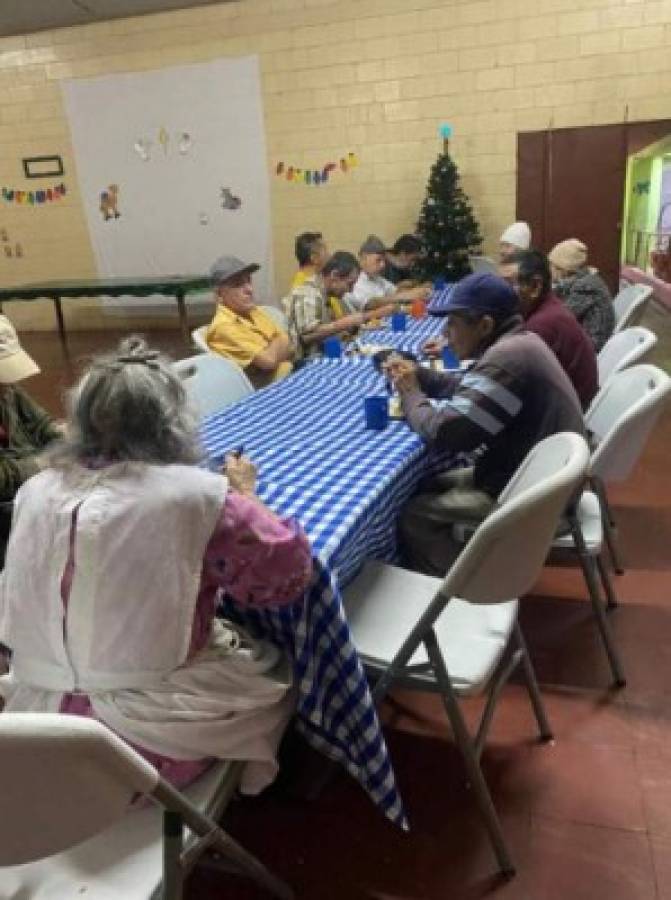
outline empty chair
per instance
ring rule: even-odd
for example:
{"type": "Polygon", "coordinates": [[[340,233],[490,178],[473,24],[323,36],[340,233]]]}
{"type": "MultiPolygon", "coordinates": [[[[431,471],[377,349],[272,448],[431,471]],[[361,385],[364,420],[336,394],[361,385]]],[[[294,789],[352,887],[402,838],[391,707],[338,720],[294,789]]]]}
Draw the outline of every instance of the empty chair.
{"type": "Polygon", "coordinates": [[[0,717],[0,790],[4,810],[0,822],[0,896],[7,898],[40,898],[59,900],[87,897],[93,900],[181,900],[183,879],[207,847],[216,850],[235,868],[279,898],[292,898],[291,889],[278,879],[216,824],[240,778],[241,763],[224,763],[216,765],[184,792],[177,791],[143,758],[98,721],[81,717],[44,713],[3,713],[0,717]],[[141,794],[154,802],[149,806],[134,808],[130,805],[141,794]],[[187,840],[183,841],[184,825],[189,829],[187,840]]]}
{"type": "Polygon", "coordinates": [[[612,521],[605,488],[606,483],[626,481],[640,457],[648,438],[671,393],[671,378],[658,367],[647,364],[640,364],[615,373],[598,393],[586,414],[586,423],[593,448],[591,467],[591,481],[599,497],[606,539],[616,572],[623,572],[615,549],[612,521]]]}
{"type": "Polygon", "coordinates": [[[532,587],[544,563],[561,515],[586,476],[590,452],[584,439],[577,434],[565,433],[549,437],[531,450],[501,495],[497,507],[479,526],[443,580],[377,562],[369,563],[345,592],[344,601],[353,638],[365,665],[379,676],[372,696],[379,702],[395,683],[440,693],[501,869],[508,873],[515,872],[479,762],[498,694],[513,670],[521,663],[542,739],[551,736],[534,673],[517,620],[518,598],[532,587]],[[468,733],[456,697],[487,694],[484,713],[475,739],[468,733]]]}
{"type": "Polygon", "coordinates": [[[203,352],[209,352],[209,348],[206,341],[206,336],[209,326],[207,325],[200,326],[192,330],[191,335],[193,343],[196,349],[203,352]]]}
{"type": "Polygon", "coordinates": [[[173,367],[180,376],[191,399],[203,417],[218,411],[252,393],[253,387],[242,370],[232,361],[218,354],[204,353],[173,363],[173,367]]]}
{"type": "Polygon", "coordinates": [[[285,313],[278,307],[271,305],[260,305],[259,308],[271,318],[280,328],[286,332],[288,327],[288,321],[285,313]]]}
{"type": "Polygon", "coordinates": [[[595,493],[585,492],[570,516],[571,533],[555,539],[552,549],[576,552],[579,558],[600,632],[608,655],[616,684],[622,686],[625,682],[623,670],[604,615],[597,574],[601,579],[609,609],[616,605],[615,593],[601,555],[604,538],[616,572],[623,572],[616,550],[612,520],[605,488],[606,483],[626,480],[640,457],[650,433],[671,393],[671,378],[659,368],[649,365],[638,365],[615,373],[597,395],[586,415],[586,423],[593,447],[590,469],[590,481],[595,493]]]}
{"type": "Polygon", "coordinates": [[[611,375],[638,362],[644,355],[656,345],[657,341],[656,335],[648,329],[641,326],[632,326],[617,332],[611,336],[597,356],[599,386],[603,386],[611,375]]]}
{"type": "Polygon", "coordinates": [[[647,305],[653,294],[653,288],[647,285],[635,284],[621,290],[616,296],[613,301],[616,322],[614,334],[626,328],[639,323],[645,311],[647,305]]]}

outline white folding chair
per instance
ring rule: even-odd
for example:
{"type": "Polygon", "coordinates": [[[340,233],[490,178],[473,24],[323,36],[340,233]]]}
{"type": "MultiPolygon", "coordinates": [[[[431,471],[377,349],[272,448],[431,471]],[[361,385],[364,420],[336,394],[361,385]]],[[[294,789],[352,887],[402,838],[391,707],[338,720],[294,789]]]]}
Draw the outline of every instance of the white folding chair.
{"type": "Polygon", "coordinates": [[[586,423],[593,449],[590,466],[590,482],[595,492],[585,491],[568,516],[571,533],[557,537],[553,544],[553,552],[572,552],[578,556],[600,632],[617,686],[625,686],[625,676],[605,616],[599,588],[599,576],[604,589],[607,609],[613,609],[618,603],[602,554],[604,539],[616,573],[623,573],[616,549],[612,518],[605,489],[605,483],[623,481],[628,477],[642,453],[650,433],[671,393],[671,378],[658,367],[642,364],[615,373],[597,395],[586,415],[586,423]]]}
{"type": "Polygon", "coordinates": [[[542,739],[552,738],[534,673],[517,620],[518,596],[531,589],[544,563],[564,508],[586,477],[589,453],[585,440],[577,434],[565,433],[550,437],[532,449],[503,492],[498,506],[479,526],[443,580],[377,562],[369,563],[345,592],[344,600],[353,639],[366,667],[380,675],[372,694],[379,702],[395,684],[440,692],[501,869],[510,875],[515,872],[479,761],[498,695],[513,670],[521,663],[542,739]],[[487,694],[485,709],[475,739],[468,733],[456,697],[487,694]]]}
{"type": "Polygon", "coordinates": [[[608,502],[605,485],[614,482],[622,482],[627,479],[641,456],[649,436],[668,400],[671,389],[671,378],[658,367],[647,364],[640,364],[615,373],[597,394],[586,414],[585,419],[593,450],[591,466],[591,483],[599,498],[606,541],[615,571],[622,575],[623,569],[616,553],[612,514],[608,502]]]}
{"type": "Polygon", "coordinates": [[[260,305],[259,308],[269,316],[283,331],[287,332],[288,322],[287,317],[283,310],[282,310],[276,306],[270,305],[260,305]]]}
{"type": "Polygon", "coordinates": [[[603,387],[610,376],[616,372],[626,368],[637,362],[657,344],[657,336],[648,329],[641,326],[632,326],[619,331],[612,335],[597,355],[598,375],[599,386],[603,387]]]}
{"type": "Polygon", "coordinates": [[[203,418],[253,393],[253,387],[242,370],[231,360],[218,354],[203,353],[173,363],[173,368],[182,380],[189,396],[203,418]]]}
{"type": "Polygon", "coordinates": [[[242,763],[223,763],[214,767],[184,793],[168,784],[149,763],[98,721],[81,717],[46,713],[4,713],[0,715],[0,795],[3,799],[0,820],[0,896],[13,900],[73,900],[78,897],[99,900],[182,900],[184,877],[208,847],[221,854],[237,873],[245,874],[278,898],[292,898],[293,892],[216,824],[239,780],[242,763]],[[137,809],[130,805],[141,794],[153,802],[137,809]]]}
{"type": "Polygon", "coordinates": [[[191,335],[195,348],[202,352],[211,352],[206,340],[206,336],[209,326],[207,325],[200,326],[192,330],[191,335]]]}
{"type": "Polygon", "coordinates": [[[626,328],[639,323],[653,294],[653,288],[643,284],[634,284],[621,290],[616,296],[613,301],[615,316],[615,323],[614,334],[626,328]]]}

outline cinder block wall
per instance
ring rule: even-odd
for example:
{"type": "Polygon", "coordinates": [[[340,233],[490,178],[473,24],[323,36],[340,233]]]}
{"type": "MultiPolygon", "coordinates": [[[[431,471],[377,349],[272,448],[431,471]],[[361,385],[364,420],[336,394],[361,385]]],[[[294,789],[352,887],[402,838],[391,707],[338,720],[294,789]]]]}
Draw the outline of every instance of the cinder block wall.
{"type": "MultiPolygon", "coordinates": [[[[303,229],[323,229],[332,248],[354,249],[366,232],[375,231],[388,240],[414,225],[430,167],[441,145],[436,131],[441,121],[453,125],[452,149],[492,253],[501,230],[514,215],[516,135],[517,131],[616,122],[671,117],[671,0],[375,0],[243,0],[187,10],[0,40],[0,184],[33,190],[38,182],[23,179],[20,163],[22,156],[61,153],[71,193],[62,201],[34,209],[0,202],[0,224],[25,251],[23,259],[0,257],[1,283],[93,275],[95,268],[76,181],[71,145],[59,87],[60,79],[150,69],[235,55],[258,54],[261,65],[272,197],[277,296],[285,290],[293,265],[293,235],[303,229]],[[354,150],[361,164],[353,173],[316,188],[287,183],[273,174],[278,160],[312,169],[354,150]]],[[[10,315],[24,328],[53,328],[49,304],[11,304],[10,315]]],[[[94,302],[68,305],[69,327],[89,327],[105,323],[94,302]]]]}

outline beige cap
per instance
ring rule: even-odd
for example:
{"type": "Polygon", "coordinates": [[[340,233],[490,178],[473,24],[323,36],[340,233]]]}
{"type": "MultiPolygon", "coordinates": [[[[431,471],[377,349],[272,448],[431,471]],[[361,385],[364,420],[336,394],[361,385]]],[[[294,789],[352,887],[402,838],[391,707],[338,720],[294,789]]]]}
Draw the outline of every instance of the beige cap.
{"type": "Polygon", "coordinates": [[[550,262],[558,268],[569,273],[575,272],[583,267],[587,261],[588,251],[586,245],[577,239],[571,238],[558,243],[550,252],[548,256],[550,262]]]}
{"type": "Polygon", "coordinates": [[[0,384],[12,384],[38,373],[40,369],[33,359],[21,348],[15,328],[6,316],[0,314],[0,384]]]}

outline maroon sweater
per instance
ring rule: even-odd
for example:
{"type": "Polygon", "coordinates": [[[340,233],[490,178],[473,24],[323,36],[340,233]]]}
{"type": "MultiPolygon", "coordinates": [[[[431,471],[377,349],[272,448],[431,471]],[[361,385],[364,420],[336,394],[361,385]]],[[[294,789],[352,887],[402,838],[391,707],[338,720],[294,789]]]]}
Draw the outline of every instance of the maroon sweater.
{"type": "Polygon", "coordinates": [[[596,356],[592,342],[571,312],[554,294],[549,293],[538,305],[526,319],[526,329],[540,336],[553,351],[572,383],[580,400],[583,410],[586,410],[598,389],[598,376],[596,356]]]}

